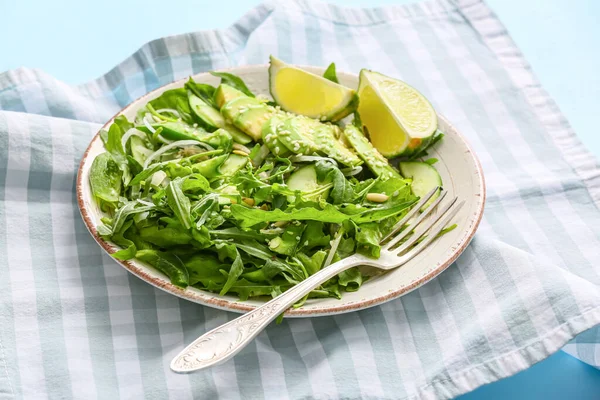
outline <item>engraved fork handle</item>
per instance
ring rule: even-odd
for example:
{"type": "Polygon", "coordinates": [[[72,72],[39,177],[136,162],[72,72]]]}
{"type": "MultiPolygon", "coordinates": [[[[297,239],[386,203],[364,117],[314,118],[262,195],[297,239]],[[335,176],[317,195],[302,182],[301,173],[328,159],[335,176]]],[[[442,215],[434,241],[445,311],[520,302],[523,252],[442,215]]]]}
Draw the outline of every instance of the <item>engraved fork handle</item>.
{"type": "Polygon", "coordinates": [[[247,345],[271,322],[295,303],[321,284],[340,273],[352,267],[365,264],[365,258],[353,255],[321,270],[260,307],[214,329],[201,336],[188,346],[171,361],[170,368],[176,373],[188,373],[222,363],[230,359],[247,345]]]}

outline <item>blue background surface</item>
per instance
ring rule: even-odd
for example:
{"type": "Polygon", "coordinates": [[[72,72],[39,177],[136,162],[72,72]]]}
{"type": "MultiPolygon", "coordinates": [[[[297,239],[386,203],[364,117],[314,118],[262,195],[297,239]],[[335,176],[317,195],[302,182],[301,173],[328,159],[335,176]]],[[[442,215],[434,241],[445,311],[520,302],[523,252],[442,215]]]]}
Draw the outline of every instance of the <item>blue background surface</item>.
{"type": "MultiPolygon", "coordinates": [[[[0,0],[0,71],[24,66],[39,68],[70,84],[82,83],[102,75],[149,40],[165,36],[199,30],[225,28],[261,1],[253,0],[204,1],[200,0],[143,0],[134,1],[106,0],[95,2],[72,0],[43,1],[27,0],[0,0]]],[[[600,0],[487,0],[488,4],[496,12],[531,65],[542,84],[558,104],[583,142],[596,156],[600,157],[600,132],[595,124],[600,107],[600,51],[600,0]]],[[[600,371],[578,361],[565,353],[559,352],[546,360],[514,376],[478,389],[461,398],[467,400],[490,399],[600,399],[600,371]]],[[[329,0],[330,2],[348,6],[372,6],[409,3],[414,0],[329,0]]]]}

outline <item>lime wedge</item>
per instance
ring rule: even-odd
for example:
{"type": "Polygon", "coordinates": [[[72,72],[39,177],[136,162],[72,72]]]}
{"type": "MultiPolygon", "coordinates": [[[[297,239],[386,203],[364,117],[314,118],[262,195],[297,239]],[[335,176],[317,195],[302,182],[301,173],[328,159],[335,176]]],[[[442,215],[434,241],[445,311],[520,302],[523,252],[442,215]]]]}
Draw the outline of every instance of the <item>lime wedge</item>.
{"type": "Polygon", "coordinates": [[[360,100],[358,111],[362,123],[368,132],[372,144],[385,156],[389,158],[414,152],[423,145],[429,142],[437,130],[437,114],[427,99],[415,89],[404,82],[379,73],[363,69],[360,73],[359,87],[358,92],[360,100]]]}
{"type": "Polygon", "coordinates": [[[271,95],[281,108],[287,111],[321,120],[336,121],[341,119],[355,111],[358,102],[358,98],[355,91],[317,75],[311,73],[287,64],[271,55],[270,59],[269,78],[271,95]]]}

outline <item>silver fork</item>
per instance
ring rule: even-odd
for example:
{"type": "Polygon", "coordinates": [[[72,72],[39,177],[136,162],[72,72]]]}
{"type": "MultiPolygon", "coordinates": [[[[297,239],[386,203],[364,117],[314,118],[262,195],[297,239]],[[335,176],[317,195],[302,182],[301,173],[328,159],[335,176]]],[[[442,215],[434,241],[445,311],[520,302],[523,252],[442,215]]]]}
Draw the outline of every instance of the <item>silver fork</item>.
{"type": "Polygon", "coordinates": [[[277,297],[249,312],[202,335],[187,347],[172,360],[170,366],[173,371],[179,373],[188,373],[210,367],[229,360],[247,345],[271,322],[295,303],[327,280],[350,268],[361,265],[366,265],[386,270],[390,270],[403,265],[418,254],[435,239],[463,205],[464,201],[457,203],[457,197],[443,205],[435,215],[431,215],[446,195],[445,191],[429,206],[413,220],[411,220],[435,193],[438,187],[423,197],[406,215],[381,242],[382,245],[380,259],[374,259],[358,254],[354,254],[319,271],[277,297]],[[430,215],[432,216],[418,231],[414,230],[430,215]],[[414,231],[413,235],[404,242],[398,243],[414,231]],[[409,222],[409,226],[401,230],[409,222]]]}

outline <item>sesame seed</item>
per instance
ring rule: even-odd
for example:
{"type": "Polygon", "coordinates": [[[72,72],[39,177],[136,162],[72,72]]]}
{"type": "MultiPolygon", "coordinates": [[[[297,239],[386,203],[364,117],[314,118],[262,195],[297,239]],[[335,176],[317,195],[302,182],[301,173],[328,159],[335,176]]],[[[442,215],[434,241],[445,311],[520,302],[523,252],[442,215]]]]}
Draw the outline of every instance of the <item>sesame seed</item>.
{"type": "Polygon", "coordinates": [[[296,236],[296,240],[299,241],[301,239],[300,236],[296,236]]]}

